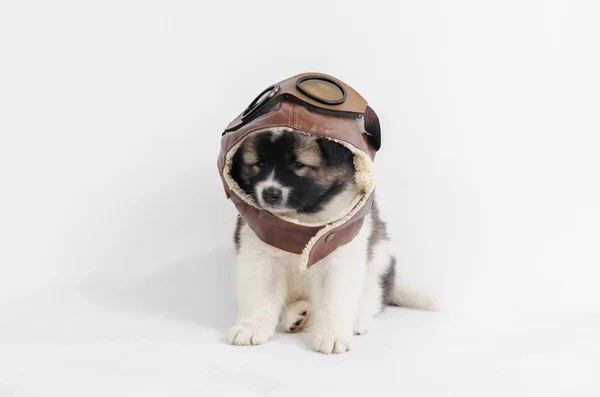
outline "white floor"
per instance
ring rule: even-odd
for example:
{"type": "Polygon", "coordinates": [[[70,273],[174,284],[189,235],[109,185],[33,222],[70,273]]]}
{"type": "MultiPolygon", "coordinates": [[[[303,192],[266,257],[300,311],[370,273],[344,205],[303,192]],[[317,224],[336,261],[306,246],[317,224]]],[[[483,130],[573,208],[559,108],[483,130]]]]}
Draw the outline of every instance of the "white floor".
{"type": "Polygon", "coordinates": [[[310,351],[309,332],[291,335],[278,333],[268,344],[258,347],[232,347],[223,343],[225,331],[234,317],[233,297],[226,279],[230,273],[208,266],[200,270],[159,275],[139,285],[110,290],[99,285],[87,287],[85,292],[70,291],[52,292],[0,305],[0,396],[87,396],[263,396],[347,395],[354,393],[370,396],[600,396],[600,317],[549,318],[535,317],[506,324],[478,324],[477,316],[471,319],[443,313],[432,313],[392,308],[376,320],[371,333],[355,338],[352,352],[339,356],[326,356],[310,351]]]}
{"type": "Polygon", "coordinates": [[[600,155],[599,1],[524,0],[514,1],[256,1],[32,0],[0,2],[0,397],[145,397],[282,396],[521,397],[600,397],[600,155]],[[399,274],[432,285],[444,298],[444,312],[430,313],[393,308],[377,320],[368,334],[354,339],[352,353],[326,357],[310,351],[310,334],[277,335],[265,346],[241,348],[225,345],[224,337],[235,316],[230,251],[236,209],[224,197],[216,165],[221,131],[264,87],[295,74],[309,71],[329,73],[350,84],[367,98],[382,120],[383,146],[376,159],[378,199],[398,253],[399,274]],[[32,290],[54,287],[32,296],[32,290]],[[69,281],[71,288],[53,288],[69,281]]]}

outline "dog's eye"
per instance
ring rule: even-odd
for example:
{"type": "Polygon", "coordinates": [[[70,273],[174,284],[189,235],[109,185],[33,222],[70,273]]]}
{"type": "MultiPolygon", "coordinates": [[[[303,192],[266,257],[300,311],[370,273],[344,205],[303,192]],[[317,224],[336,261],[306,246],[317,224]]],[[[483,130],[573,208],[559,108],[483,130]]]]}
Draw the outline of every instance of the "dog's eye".
{"type": "Polygon", "coordinates": [[[296,169],[300,169],[306,166],[302,163],[298,162],[294,162],[292,165],[293,168],[296,169]]]}
{"type": "Polygon", "coordinates": [[[261,161],[263,160],[260,161],[254,164],[258,167],[261,168],[265,165],[265,161],[261,161]]]}

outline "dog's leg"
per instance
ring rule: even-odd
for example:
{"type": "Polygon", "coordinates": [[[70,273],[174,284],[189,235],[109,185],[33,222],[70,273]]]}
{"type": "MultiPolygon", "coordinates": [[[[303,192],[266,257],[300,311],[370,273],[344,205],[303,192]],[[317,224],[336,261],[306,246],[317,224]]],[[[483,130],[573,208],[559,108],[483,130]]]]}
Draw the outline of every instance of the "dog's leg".
{"type": "Polygon", "coordinates": [[[274,260],[256,251],[246,253],[242,251],[238,257],[236,277],[238,310],[238,316],[236,324],[229,330],[228,343],[235,345],[259,345],[269,340],[277,327],[286,292],[286,278],[285,269],[274,260]]]}
{"type": "Polygon", "coordinates": [[[314,312],[313,339],[313,348],[317,351],[327,354],[334,353],[342,353],[350,350],[350,343],[357,311],[358,302],[364,282],[366,261],[365,255],[356,250],[353,243],[341,247],[329,257],[325,263],[318,264],[319,268],[315,269],[315,278],[312,283],[314,300],[316,308],[314,312]]]}
{"type": "Polygon", "coordinates": [[[381,309],[382,304],[381,297],[381,286],[371,282],[373,280],[368,280],[362,292],[359,302],[357,313],[354,325],[354,335],[361,335],[366,333],[371,323],[373,318],[381,309]]]}
{"type": "Polygon", "coordinates": [[[354,326],[354,334],[361,335],[366,333],[372,321],[373,317],[381,311],[384,303],[389,297],[392,291],[394,285],[395,271],[395,258],[388,253],[385,244],[379,243],[374,247],[374,254],[367,265],[365,281],[364,287],[360,299],[356,319],[354,326]]]}

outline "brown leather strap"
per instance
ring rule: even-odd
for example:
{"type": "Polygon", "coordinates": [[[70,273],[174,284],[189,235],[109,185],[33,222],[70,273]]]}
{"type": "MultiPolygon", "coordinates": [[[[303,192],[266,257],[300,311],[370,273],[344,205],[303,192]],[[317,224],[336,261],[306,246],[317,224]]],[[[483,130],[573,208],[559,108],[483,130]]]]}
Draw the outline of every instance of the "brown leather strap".
{"type": "MultiPolygon", "coordinates": [[[[233,192],[225,184],[225,188],[242,217],[261,240],[270,245],[285,251],[297,254],[301,254],[308,243],[323,227],[304,226],[286,221],[266,211],[258,209],[249,205],[233,192]]],[[[350,220],[326,233],[315,243],[309,254],[307,267],[311,266],[327,256],[337,248],[350,242],[358,235],[363,224],[365,216],[369,213],[373,203],[374,194],[371,194],[366,203],[350,220]]]]}

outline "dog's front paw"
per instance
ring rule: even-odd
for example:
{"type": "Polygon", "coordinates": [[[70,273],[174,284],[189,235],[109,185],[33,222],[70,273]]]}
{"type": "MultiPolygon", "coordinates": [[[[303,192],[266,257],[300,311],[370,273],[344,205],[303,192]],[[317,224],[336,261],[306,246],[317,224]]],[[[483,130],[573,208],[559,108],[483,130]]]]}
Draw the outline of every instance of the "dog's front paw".
{"type": "Polygon", "coordinates": [[[260,326],[245,324],[236,324],[230,328],[227,340],[229,344],[241,346],[256,345],[262,344],[268,341],[273,334],[272,330],[270,331],[260,326]]]}
{"type": "Polygon", "coordinates": [[[359,308],[355,321],[353,330],[355,335],[362,335],[366,333],[370,327],[373,317],[373,312],[368,307],[364,308],[359,308]]]}
{"type": "Polygon", "coordinates": [[[350,351],[351,347],[350,343],[351,335],[344,335],[327,332],[323,333],[315,333],[313,337],[313,349],[318,352],[326,354],[340,354],[345,352],[350,351]]]}

